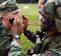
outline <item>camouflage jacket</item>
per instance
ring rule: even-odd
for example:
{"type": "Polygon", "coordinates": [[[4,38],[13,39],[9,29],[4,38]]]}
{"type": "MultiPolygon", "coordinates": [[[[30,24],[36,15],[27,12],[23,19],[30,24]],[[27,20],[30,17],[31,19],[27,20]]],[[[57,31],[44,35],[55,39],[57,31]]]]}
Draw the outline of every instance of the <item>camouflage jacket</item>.
{"type": "MultiPolygon", "coordinates": [[[[27,29],[25,33],[24,31],[25,36],[30,40],[35,43],[37,44],[35,45],[34,49],[35,47],[34,51],[35,49],[35,53],[39,54],[38,53],[45,55],[43,54],[46,53],[45,51],[50,49],[55,50],[56,49],[60,52],[61,52],[59,49],[61,48],[60,45],[61,47],[61,34],[60,36],[61,33],[55,35],[51,37],[48,37],[44,40],[40,42],[42,43],[37,43],[36,42],[37,36],[36,35],[38,34],[34,34],[30,31],[28,30],[27,29]]],[[[48,52],[50,52],[49,50],[48,52]]],[[[42,35],[41,34],[41,36],[42,36],[42,35]]],[[[60,55],[61,55],[61,54],[60,54],[60,55]]]]}
{"type": "Polygon", "coordinates": [[[13,39],[12,43],[11,41],[11,46],[9,52],[8,51],[8,56],[24,56],[24,53],[23,55],[21,44],[18,44],[19,39],[13,39]]]}
{"type": "Polygon", "coordinates": [[[21,46],[17,46],[13,45],[12,47],[11,45],[10,52],[9,50],[8,56],[24,56],[21,49],[21,46]]]}

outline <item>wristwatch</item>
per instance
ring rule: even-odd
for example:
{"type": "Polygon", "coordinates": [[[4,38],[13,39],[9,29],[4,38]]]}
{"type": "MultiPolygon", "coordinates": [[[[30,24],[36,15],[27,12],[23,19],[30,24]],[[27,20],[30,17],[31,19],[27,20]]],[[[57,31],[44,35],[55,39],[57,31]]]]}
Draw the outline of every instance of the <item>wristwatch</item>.
{"type": "Polygon", "coordinates": [[[17,40],[20,39],[20,35],[15,35],[15,39],[17,40]]]}

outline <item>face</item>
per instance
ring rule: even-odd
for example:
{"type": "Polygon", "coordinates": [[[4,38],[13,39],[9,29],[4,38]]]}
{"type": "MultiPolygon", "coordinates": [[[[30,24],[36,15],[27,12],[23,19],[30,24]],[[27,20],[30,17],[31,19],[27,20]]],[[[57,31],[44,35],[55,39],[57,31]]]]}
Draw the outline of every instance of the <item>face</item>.
{"type": "Polygon", "coordinates": [[[4,24],[7,29],[11,29],[12,33],[15,34],[21,34],[23,31],[23,23],[22,25],[21,21],[19,20],[18,19],[18,15],[20,14],[16,13],[8,13],[4,15],[3,16],[3,20],[4,24]],[[13,19],[16,19],[12,22],[11,18],[12,19],[15,18],[13,19]],[[20,21],[20,22],[17,22],[19,21],[20,21]]]}
{"type": "MultiPolygon", "coordinates": [[[[48,35],[49,36],[50,36],[56,33],[57,31],[55,22],[54,17],[52,17],[47,13],[45,13],[44,17],[44,21],[42,21],[43,26],[46,31],[47,31],[48,35]]],[[[41,25],[41,27],[42,27],[42,26],[41,25]]]]}
{"type": "Polygon", "coordinates": [[[44,13],[44,15],[43,16],[45,20],[49,20],[50,19],[50,15],[48,13],[44,13]]]}

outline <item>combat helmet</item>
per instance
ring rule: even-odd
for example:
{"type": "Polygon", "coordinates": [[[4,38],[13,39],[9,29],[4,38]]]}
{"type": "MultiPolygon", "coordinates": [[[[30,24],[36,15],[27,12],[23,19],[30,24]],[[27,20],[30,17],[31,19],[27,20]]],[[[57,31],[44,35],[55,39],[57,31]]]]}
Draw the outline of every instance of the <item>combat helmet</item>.
{"type": "Polygon", "coordinates": [[[0,4],[0,14],[3,13],[7,13],[12,12],[16,10],[18,10],[18,6],[14,3],[11,2],[7,0],[8,1],[4,1],[4,2],[0,4]]]}
{"type": "Polygon", "coordinates": [[[46,12],[50,13],[48,14],[55,17],[55,21],[56,27],[59,32],[61,32],[61,0],[48,0],[46,4],[45,5],[45,12],[46,12]]]}

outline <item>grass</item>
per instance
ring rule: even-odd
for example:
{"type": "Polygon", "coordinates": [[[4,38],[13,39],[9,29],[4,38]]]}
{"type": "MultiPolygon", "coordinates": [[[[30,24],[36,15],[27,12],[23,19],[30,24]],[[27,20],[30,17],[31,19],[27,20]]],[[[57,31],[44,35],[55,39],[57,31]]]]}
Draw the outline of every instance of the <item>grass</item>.
{"type": "MultiPolygon", "coordinates": [[[[38,19],[39,21],[38,16],[39,16],[38,11],[37,4],[18,4],[18,6],[20,10],[21,14],[23,14],[29,17],[29,24],[28,29],[34,32],[38,29],[39,29],[39,24],[38,19]]],[[[25,54],[26,54],[28,49],[31,48],[31,47],[33,43],[29,40],[28,40],[26,36],[25,37],[23,33],[20,37],[21,37],[22,47],[24,55],[25,54]]]]}
{"type": "Polygon", "coordinates": [[[38,13],[37,4],[19,4],[18,6],[21,12],[21,14],[23,14],[29,16],[29,19],[32,20],[38,20],[38,13]]]}

